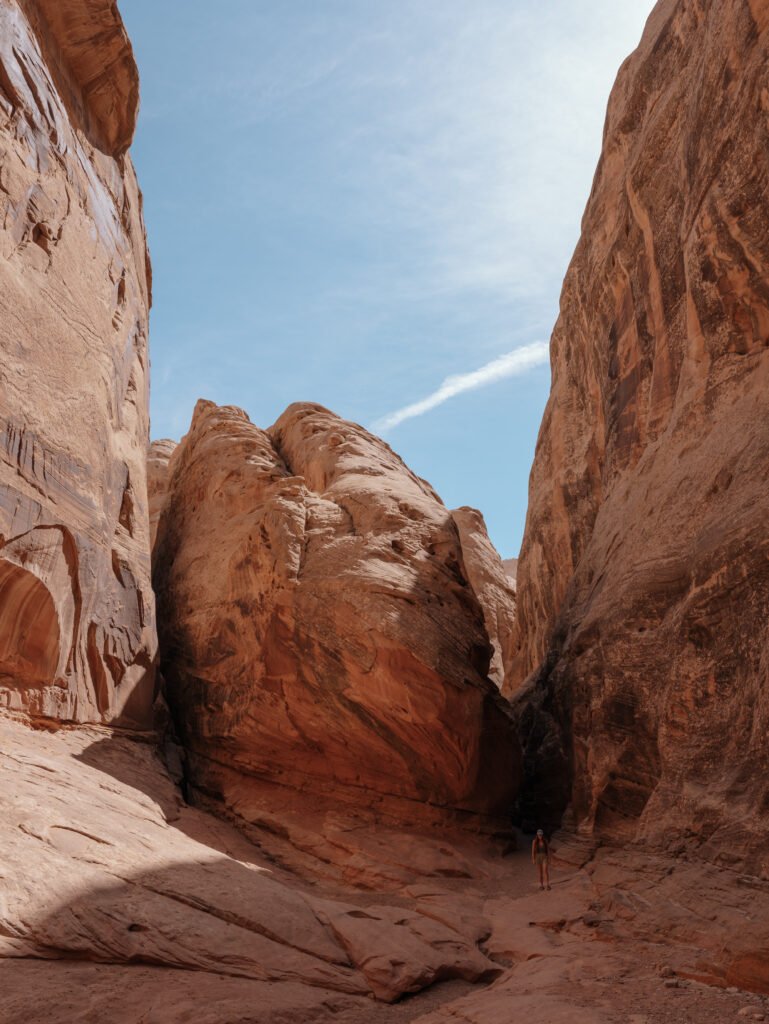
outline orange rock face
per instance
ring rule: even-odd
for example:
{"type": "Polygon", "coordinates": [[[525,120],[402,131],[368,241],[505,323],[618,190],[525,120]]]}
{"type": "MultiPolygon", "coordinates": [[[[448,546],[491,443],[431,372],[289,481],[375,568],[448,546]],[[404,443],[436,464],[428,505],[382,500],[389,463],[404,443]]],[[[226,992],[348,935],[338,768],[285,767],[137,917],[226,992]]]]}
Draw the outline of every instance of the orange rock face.
{"type": "Polygon", "coordinates": [[[482,514],[476,509],[463,507],[451,512],[459,534],[466,574],[483,610],[487,633],[494,649],[489,674],[498,686],[502,687],[513,653],[515,609],[516,610],[514,586],[498,553],[489,539],[482,514]]]}
{"type": "Polygon", "coordinates": [[[147,434],[149,268],[138,184],[125,150],[133,132],[138,102],[138,76],[116,7],[106,0],[48,0],[0,5],[0,332],[0,705],[28,714],[66,720],[146,725],[153,699],[154,601],[150,583],[145,457],[147,434]]]}
{"type": "Polygon", "coordinates": [[[552,344],[553,381],[532,471],[529,514],[518,574],[518,651],[510,688],[526,683],[518,699],[527,746],[527,810],[533,819],[537,807],[558,819],[568,803],[579,826],[607,839],[639,839],[765,870],[769,841],[767,790],[769,706],[769,536],[767,529],[769,442],[769,94],[765,71],[769,57],[769,4],[764,0],[663,0],[653,11],[638,50],[624,63],[610,100],[603,149],[576,253],[567,275],[552,344]]]}
{"type": "Polygon", "coordinates": [[[167,500],[159,523],[154,572],[161,628],[162,665],[172,711],[187,751],[190,778],[201,791],[220,796],[242,817],[251,819],[263,805],[265,786],[278,785],[411,821],[450,817],[484,821],[506,816],[517,783],[518,749],[510,727],[509,710],[487,675],[491,651],[479,603],[465,575],[455,523],[430,486],[412,474],[382,441],[316,405],[292,405],[268,432],[256,428],[240,409],[198,402],[190,431],[171,458],[167,500]]]}
{"type": "Polygon", "coordinates": [[[43,32],[48,29],[62,55],[54,71],[71,80],[72,92],[81,120],[79,129],[98,136],[101,149],[117,158],[127,151],[133,138],[139,107],[139,77],[131,46],[115,4],[106,0],[26,0],[21,5],[43,32]]]}

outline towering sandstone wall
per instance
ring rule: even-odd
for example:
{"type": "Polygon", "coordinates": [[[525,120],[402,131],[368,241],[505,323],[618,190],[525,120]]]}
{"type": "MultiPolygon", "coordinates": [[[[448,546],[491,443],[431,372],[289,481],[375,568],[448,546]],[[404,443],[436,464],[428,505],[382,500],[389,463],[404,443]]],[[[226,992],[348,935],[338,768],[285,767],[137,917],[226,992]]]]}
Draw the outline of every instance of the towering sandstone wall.
{"type": "Polygon", "coordinates": [[[491,651],[481,609],[465,572],[459,535],[451,515],[428,484],[413,475],[382,441],[315,404],[292,405],[268,432],[255,427],[242,410],[199,401],[189,433],[170,457],[168,483],[161,480],[166,452],[153,445],[154,492],[168,494],[158,525],[154,564],[163,670],[170,704],[188,756],[189,781],[201,791],[222,799],[242,817],[252,821],[278,783],[277,806],[285,810],[289,790],[345,803],[409,821],[507,819],[519,777],[519,752],[508,707],[487,675],[491,651]]]}
{"type": "Polygon", "coordinates": [[[769,871],[769,529],[769,74],[769,2],[765,0],[660,0],[649,19],[641,44],[623,66],[609,103],[603,149],[576,252],[567,274],[551,350],[553,381],[531,475],[529,512],[518,572],[518,651],[510,688],[521,687],[516,697],[527,746],[527,812],[547,807],[554,822],[569,802],[578,825],[612,839],[640,838],[769,871]]]}
{"type": "Polygon", "coordinates": [[[150,582],[145,453],[148,436],[148,321],[150,274],[138,185],[126,151],[134,131],[139,98],[137,69],[116,6],[107,0],[0,0],[0,459],[0,705],[36,716],[145,726],[153,699],[154,603],[150,582]]]}

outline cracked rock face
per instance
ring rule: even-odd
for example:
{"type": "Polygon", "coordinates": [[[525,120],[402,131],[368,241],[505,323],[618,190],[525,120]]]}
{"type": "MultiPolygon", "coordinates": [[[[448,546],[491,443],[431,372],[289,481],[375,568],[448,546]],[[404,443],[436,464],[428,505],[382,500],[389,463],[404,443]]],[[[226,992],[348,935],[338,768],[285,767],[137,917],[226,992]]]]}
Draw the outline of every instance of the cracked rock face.
{"type": "Polygon", "coordinates": [[[161,627],[162,664],[170,706],[187,752],[190,779],[202,792],[224,798],[231,809],[250,821],[264,809],[267,789],[275,784],[406,820],[427,821],[449,817],[480,823],[506,816],[517,784],[518,754],[507,707],[487,675],[491,651],[479,603],[463,569],[462,551],[454,521],[430,486],[412,474],[384,442],[316,405],[292,405],[268,432],[255,427],[240,409],[198,402],[190,431],[170,458],[167,500],[158,526],[154,571],[161,627]]]}
{"type": "Polygon", "coordinates": [[[147,335],[150,281],[139,188],[129,158],[122,155],[132,136],[138,102],[138,76],[117,9],[107,0],[0,3],[0,380],[0,705],[35,717],[147,727],[153,699],[154,603],[150,582],[145,455],[148,433],[148,372],[147,335]]]}
{"type": "Polygon", "coordinates": [[[769,871],[769,806],[766,795],[769,713],[769,537],[767,530],[769,423],[769,83],[769,4],[764,0],[662,0],[651,14],[641,44],[621,69],[609,105],[603,149],[577,249],[567,275],[552,344],[553,381],[531,476],[529,513],[518,573],[518,651],[510,689],[527,682],[519,696],[522,728],[527,738],[527,810],[547,805],[556,821],[568,803],[580,827],[614,841],[638,838],[769,871]]]}

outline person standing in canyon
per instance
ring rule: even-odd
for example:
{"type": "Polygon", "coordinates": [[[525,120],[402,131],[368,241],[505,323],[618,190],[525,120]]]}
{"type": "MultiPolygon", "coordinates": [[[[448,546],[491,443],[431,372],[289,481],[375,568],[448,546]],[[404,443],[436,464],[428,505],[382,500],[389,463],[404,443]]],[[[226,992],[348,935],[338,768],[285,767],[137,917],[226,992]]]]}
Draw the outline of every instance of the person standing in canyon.
{"type": "Polygon", "coordinates": [[[551,853],[548,841],[545,837],[542,829],[539,829],[532,843],[532,863],[536,865],[538,872],[540,890],[546,889],[551,890],[549,875],[551,853]]]}

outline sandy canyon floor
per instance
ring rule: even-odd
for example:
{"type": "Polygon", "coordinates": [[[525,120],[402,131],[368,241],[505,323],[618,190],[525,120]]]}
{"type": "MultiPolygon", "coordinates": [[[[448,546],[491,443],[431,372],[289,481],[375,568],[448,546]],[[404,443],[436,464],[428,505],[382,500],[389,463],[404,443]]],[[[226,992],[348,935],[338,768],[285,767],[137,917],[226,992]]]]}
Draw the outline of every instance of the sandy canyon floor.
{"type": "Polygon", "coordinates": [[[729,1020],[769,1020],[769,1000],[749,989],[769,991],[769,884],[709,865],[650,856],[638,850],[592,849],[572,836],[557,835],[552,892],[539,892],[526,848],[504,855],[501,846],[444,835],[420,835],[373,825],[352,812],[269,812],[248,833],[184,802],[152,746],[101,728],[33,731],[8,718],[0,720],[0,1020],[5,1024],[123,1024],[282,1024],[336,1021],[340,1024],[501,1024],[528,1018],[551,1024],[721,1024],[729,1020]]]}

